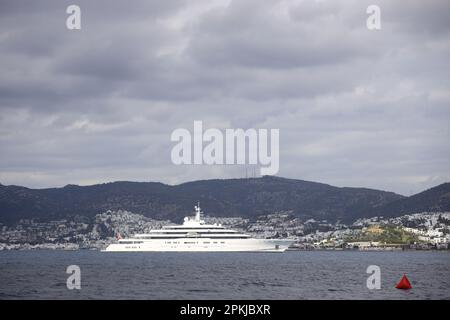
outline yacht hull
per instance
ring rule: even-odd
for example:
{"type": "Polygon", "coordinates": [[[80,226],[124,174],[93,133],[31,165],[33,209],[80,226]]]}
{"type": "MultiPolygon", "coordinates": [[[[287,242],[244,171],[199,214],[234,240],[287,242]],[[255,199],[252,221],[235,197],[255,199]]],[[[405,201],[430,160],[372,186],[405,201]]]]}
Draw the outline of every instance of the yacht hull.
{"type": "Polygon", "coordinates": [[[194,238],[180,238],[170,241],[163,239],[142,240],[140,239],[130,239],[126,242],[110,244],[103,252],[283,252],[295,241],[286,239],[256,239],[252,238],[246,239],[226,239],[194,238]]]}

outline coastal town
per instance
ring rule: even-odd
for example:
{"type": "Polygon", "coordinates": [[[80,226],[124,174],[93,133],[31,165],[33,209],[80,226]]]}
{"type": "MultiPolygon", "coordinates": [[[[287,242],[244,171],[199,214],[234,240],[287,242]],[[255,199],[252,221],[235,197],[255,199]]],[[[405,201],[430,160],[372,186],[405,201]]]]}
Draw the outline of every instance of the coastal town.
{"type": "MultiPolygon", "coordinates": [[[[375,217],[355,220],[351,225],[338,222],[329,222],[325,220],[303,219],[296,217],[290,212],[277,212],[251,220],[239,217],[205,217],[205,221],[209,223],[215,223],[248,233],[257,238],[291,238],[296,240],[289,250],[449,250],[450,236],[450,212],[424,212],[391,218],[375,217]]],[[[31,219],[24,219],[13,225],[0,225],[0,250],[23,250],[42,249],[75,250],[79,249],[100,250],[116,240],[117,236],[127,237],[137,233],[147,233],[151,230],[175,224],[168,220],[157,220],[126,211],[107,211],[90,218],[83,216],[76,216],[70,219],[55,220],[44,222],[35,221],[31,219]]]]}

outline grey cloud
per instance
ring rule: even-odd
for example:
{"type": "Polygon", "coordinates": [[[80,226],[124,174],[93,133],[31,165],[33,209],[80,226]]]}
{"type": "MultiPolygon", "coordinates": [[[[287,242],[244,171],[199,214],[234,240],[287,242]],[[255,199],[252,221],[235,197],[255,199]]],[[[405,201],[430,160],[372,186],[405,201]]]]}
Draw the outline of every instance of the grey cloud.
{"type": "Polygon", "coordinates": [[[398,2],[378,1],[382,11],[382,30],[374,32],[366,30],[366,9],[370,1],[293,2],[287,1],[199,1],[194,4],[184,1],[136,1],[132,3],[105,1],[77,1],[82,9],[82,30],[72,32],[65,28],[65,9],[69,1],[7,1],[0,5],[0,182],[40,187],[78,183],[83,184],[116,180],[155,180],[172,183],[201,178],[240,177],[244,172],[241,166],[173,166],[170,161],[170,133],[178,127],[192,130],[193,120],[203,120],[205,127],[230,128],[279,128],[281,142],[280,175],[341,185],[381,188],[407,194],[450,180],[449,147],[450,93],[448,89],[449,22],[445,17],[448,2],[434,0],[425,4],[419,1],[398,2]]]}
{"type": "Polygon", "coordinates": [[[292,14],[274,14],[280,2],[273,2],[267,8],[248,11],[242,11],[240,2],[232,2],[229,8],[216,8],[217,12],[212,11],[199,23],[189,49],[189,53],[197,60],[210,65],[237,65],[249,67],[268,68],[296,68],[320,65],[329,65],[345,61],[361,54],[371,54],[372,50],[368,50],[363,46],[354,46],[354,42],[358,40],[349,29],[342,29],[332,21],[325,21],[320,25],[305,25],[304,20],[291,19],[292,14]],[[241,15],[241,19],[236,19],[236,12],[241,15]],[[342,37],[342,33],[347,33],[346,37],[342,37]],[[243,17],[243,12],[248,14],[243,17]]]}

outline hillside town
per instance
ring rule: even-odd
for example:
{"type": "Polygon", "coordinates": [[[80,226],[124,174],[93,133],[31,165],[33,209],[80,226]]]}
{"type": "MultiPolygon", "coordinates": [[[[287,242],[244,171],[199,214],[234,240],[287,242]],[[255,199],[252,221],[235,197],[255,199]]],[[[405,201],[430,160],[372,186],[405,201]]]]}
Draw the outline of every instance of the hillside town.
{"type": "MultiPolygon", "coordinates": [[[[352,224],[346,224],[339,222],[334,223],[323,220],[319,221],[313,219],[303,220],[295,216],[290,212],[280,212],[259,217],[253,221],[239,217],[204,217],[206,223],[214,223],[245,232],[259,238],[293,238],[297,240],[291,250],[409,250],[448,250],[450,241],[450,212],[426,212],[413,214],[392,218],[375,217],[355,220],[352,224]]],[[[0,224],[0,250],[60,249],[65,250],[85,249],[100,250],[116,240],[116,236],[128,237],[136,233],[147,233],[152,229],[157,229],[174,223],[168,220],[157,220],[126,211],[107,211],[92,218],[81,216],[76,216],[70,219],[65,219],[41,222],[28,219],[20,220],[17,224],[10,226],[0,224]]]]}

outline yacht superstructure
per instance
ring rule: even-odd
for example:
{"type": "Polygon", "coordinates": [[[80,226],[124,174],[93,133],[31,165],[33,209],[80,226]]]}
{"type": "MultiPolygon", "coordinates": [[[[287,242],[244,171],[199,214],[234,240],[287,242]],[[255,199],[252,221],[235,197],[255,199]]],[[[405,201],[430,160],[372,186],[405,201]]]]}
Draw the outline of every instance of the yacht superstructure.
{"type": "Polygon", "coordinates": [[[120,239],[115,243],[111,244],[103,251],[116,252],[150,251],[157,252],[171,251],[190,252],[225,252],[229,251],[242,252],[283,252],[295,241],[288,239],[263,239],[253,238],[249,235],[227,228],[217,224],[206,224],[201,218],[201,210],[199,204],[195,208],[195,215],[193,218],[185,217],[183,225],[166,226],[161,229],[155,229],[146,234],[135,234],[132,238],[120,239]]]}

